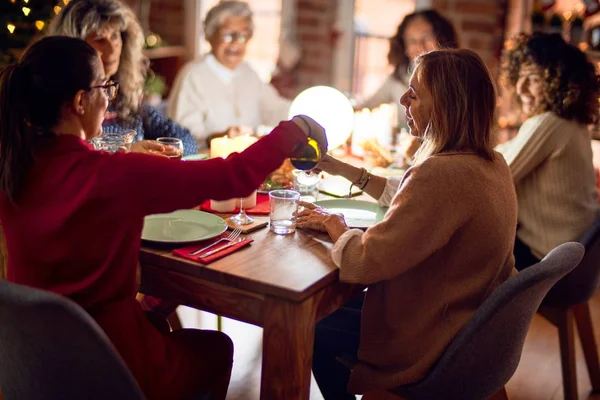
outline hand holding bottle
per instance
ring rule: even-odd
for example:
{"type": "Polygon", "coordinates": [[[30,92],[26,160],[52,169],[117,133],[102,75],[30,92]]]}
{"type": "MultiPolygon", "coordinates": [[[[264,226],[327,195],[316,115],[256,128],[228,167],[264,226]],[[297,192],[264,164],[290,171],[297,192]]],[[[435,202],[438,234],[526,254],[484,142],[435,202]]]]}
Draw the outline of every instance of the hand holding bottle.
{"type": "Polygon", "coordinates": [[[299,115],[292,118],[292,121],[307,135],[307,144],[300,155],[291,159],[293,165],[298,169],[307,170],[314,168],[321,159],[327,153],[327,139],[324,128],[311,118],[304,115],[299,115]]]}

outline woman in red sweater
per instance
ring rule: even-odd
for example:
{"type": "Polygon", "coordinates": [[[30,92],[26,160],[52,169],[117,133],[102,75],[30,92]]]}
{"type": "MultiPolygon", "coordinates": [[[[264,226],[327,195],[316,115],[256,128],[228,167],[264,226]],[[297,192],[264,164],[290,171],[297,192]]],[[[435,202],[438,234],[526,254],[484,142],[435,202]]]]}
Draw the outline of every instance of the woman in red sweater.
{"type": "MultiPolygon", "coordinates": [[[[287,157],[297,154],[307,143],[303,122],[283,122],[270,134],[242,153],[232,155],[227,159],[181,162],[143,154],[111,154],[92,150],[86,141],[100,134],[103,117],[110,100],[116,97],[118,84],[106,81],[101,61],[96,51],[82,40],[64,37],[48,37],[37,42],[26,51],[21,61],[6,68],[0,78],[0,215],[10,256],[7,274],[10,281],[55,292],[74,300],[90,313],[112,341],[149,399],[187,399],[203,392],[213,392],[217,399],[225,399],[232,363],[232,344],[229,338],[220,332],[189,330],[161,333],[150,323],[136,300],[136,270],[144,215],[195,207],[208,198],[219,200],[249,195],[287,157]]],[[[311,120],[313,134],[325,144],[323,129],[311,120]]]]}

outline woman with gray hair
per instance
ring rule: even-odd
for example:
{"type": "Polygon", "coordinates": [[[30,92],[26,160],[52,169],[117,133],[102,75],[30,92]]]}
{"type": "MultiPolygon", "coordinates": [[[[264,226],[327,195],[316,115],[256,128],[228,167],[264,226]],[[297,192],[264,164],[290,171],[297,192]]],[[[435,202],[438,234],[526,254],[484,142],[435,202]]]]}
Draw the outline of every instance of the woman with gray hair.
{"type": "Polygon", "coordinates": [[[251,10],[246,2],[235,0],[222,0],[209,11],[204,22],[205,37],[211,46],[211,53],[186,65],[180,72],[176,80],[169,99],[168,115],[174,120],[186,127],[199,140],[209,140],[213,137],[235,132],[241,127],[255,128],[261,125],[275,125],[281,120],[286,119],[290,103],[278,95],[274,88],[261,80],[257,74],[244,60],[247,45],[252,36],[254,27],[251,10]]]}
{"type": "Polygon", "coordinates": [[[49,35],[67,36],[83,39],[98,52],[102,61],[106,77],[119,83],[119,94],[106,113],[102,131],[109,133],[123,133],[131,128],[137,132],[136,142],[132,148],[133,151],[162,150],[162,146],[153,141],[143,140],[161,137],[173,137],[181,139],[184,145],[184,154],[196,154],[197,146],[190,132],[167,118],[154,108],[141,102],[143,87],[149,63],[143,52],[144,38],[142,29],[132,10],[119,0],[72,0],[54,19],[50,26],[49,35]]]}

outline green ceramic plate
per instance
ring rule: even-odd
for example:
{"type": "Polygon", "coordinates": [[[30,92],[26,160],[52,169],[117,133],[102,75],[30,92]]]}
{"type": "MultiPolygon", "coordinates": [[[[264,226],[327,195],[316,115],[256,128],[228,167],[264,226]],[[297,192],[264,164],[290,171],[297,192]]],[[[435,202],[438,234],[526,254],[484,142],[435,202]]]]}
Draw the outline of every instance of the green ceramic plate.
{"type": "Polygon", "coordinates": [[[321,200],[314,203],[332,212],[343,214],[349,227],[364,229],[382,220],[388,208],[381,207],[377,203],[359,200],[343,199],[334,199],[330,200],[321,200]]]}
{"type": "Polygon", "coordinates": [[[200,160],[204,160],[209,158],[209,155],[207,154],[190,154],[192,155],[185,156],[181,159],[185,161],[200,160]]]}
{"type": "Polygon", "coordinates": [[[158,214],[147,216],[144,221],[144,225],[142,233],[142,239],[147,241],[163,243],[188,243],[207,239],[215,237],[226,231],[227,225],[223,219],[213,214],[195,210],[180,210],[166,214],[158,214]]]}

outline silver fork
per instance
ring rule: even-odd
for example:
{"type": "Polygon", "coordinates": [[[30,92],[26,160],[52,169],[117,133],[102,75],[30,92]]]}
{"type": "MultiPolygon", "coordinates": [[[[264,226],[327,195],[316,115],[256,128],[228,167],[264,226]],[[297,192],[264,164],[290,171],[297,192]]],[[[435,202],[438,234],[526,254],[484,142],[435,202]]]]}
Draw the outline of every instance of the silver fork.
{"type": "Polygon", "coordinates": [[[239,228],[235,228],[227,237],[219,239],[219,240],[205,247],[195,251],[194,251],[188,254],[192,256],[199,254],[219,243],[225,241],[231,242],[237,239],[240,235],[243,229],[239,228]]]}

